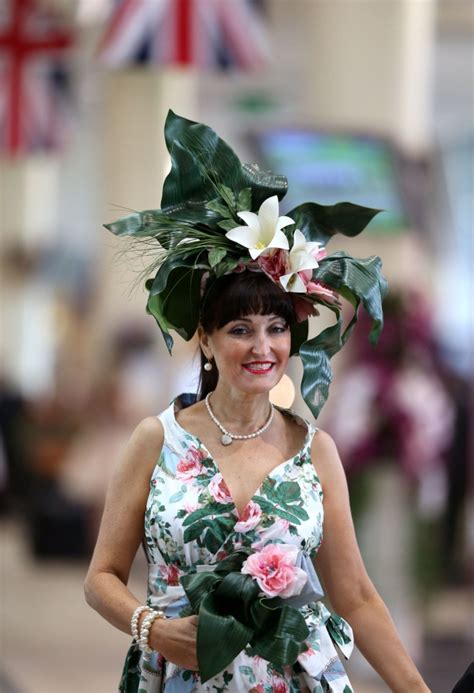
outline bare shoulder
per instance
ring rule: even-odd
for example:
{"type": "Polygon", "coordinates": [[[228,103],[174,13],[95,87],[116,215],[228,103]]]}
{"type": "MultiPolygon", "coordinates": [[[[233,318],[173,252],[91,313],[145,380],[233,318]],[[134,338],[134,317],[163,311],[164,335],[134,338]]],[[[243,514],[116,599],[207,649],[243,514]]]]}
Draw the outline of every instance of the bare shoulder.
{"type": "Polygon", "coordinates": [[[330,434],[318,428],[313,438],[311,451],[312,461],[322,485],[325,494],[335,488],[346,487],[346,480],[345,473],[336,444],[330,434]]]}
{"type": "Polygon", "coordinates": [[[116,474],[124,480],[142,478],[150,475],[161,453],[164,440],[164,431],[161,422],[157,417],[150,416],[141,420],[134,429],[117,467],[116,474]]]}

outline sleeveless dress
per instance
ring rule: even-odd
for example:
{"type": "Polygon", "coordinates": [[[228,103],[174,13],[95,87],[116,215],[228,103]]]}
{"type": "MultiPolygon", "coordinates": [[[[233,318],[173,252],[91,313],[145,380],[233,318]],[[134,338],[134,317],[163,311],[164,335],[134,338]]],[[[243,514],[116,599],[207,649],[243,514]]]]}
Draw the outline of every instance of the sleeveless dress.
{"type": "MultiPolygon", "coordinates": [[[[213,458],[198,438],[182,428],[175,416],[176,408],[191,402],[184,395],[173,402],[159,417],[164,429],[164,446],[151,478],[144,520],[144,542],[149,568],[147,605],[164,610],[168,618],[178,617],[188,602],[179,580],[181,576],[196,571],[196,566],[215,563],[242,546],[259,550],[269,543],[295,544],[310,557],[315,557],[322,540],[323,515],[322,488],[311,459],[311,444],[316,428],[289,410],[279,410],[306,428],[306,438],[300,452],[271,470],[239,517],[228,488],[213,458]]],[[[198,672],[181,669],[156,652],[144,655],[133,642],[128,652],[119,688],[120,693],[297,693],[354,693],[336,648],[347,658],[353,649],[352,629],[347,622],[317,601],[299,608],[309,628],[308,648],[293,666],[278,667],[261,658],[242,651],[221,673],[205,683],[201,682],[198,672]]]]}

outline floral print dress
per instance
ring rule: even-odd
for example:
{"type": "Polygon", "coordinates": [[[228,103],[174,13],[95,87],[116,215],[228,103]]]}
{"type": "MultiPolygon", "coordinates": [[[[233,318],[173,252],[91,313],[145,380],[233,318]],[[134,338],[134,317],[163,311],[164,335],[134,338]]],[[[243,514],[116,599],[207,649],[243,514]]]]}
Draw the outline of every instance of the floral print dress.
{"type": "MultiPolygon", "coordinates": [[[[271,543],[293,544],[311,557],[315,557],[322,540],[323,515],[322,488],[310,456],[311,444],[316,429],[290,411],[280,410],[306,428],[306,438],[302,448],[295,456],[272,469],[239,517],[228,488],[213,458],[198,438],[182,428],[174,415],[185,399],[172,403],[159,417],[164,429],[164,446],[150,481],[150,489],[145,511],[144,541],[149,567],[147,604],[153,607],[163,609],[168,617],[179,617],[181,610],[188,605],[179,577],[196,571],[198,565],[215,563],[242,546],[258,550],[271,543]]],[[[353,648],[352,631],[348,623],[317,601],[299,608],[309,628],[308,647],[293,666],[279,667],[244,650],[219,674],[205,683],[201,682],[198,672],[181,669],[156,652],[144,655],[134,642],[128,652],[119,689],[121,693],[288,693],[352,693],[353,689],[345,673],[338,651],[348,658],[353,648]]]]}

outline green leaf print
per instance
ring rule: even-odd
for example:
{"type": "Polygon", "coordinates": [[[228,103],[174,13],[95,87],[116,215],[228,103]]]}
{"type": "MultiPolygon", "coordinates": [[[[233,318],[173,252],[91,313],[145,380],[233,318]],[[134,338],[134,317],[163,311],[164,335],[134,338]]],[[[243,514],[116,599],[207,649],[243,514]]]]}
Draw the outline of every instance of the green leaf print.
{"type": "Polygon", "coordinates": [[[243,666],[239,666],[239,671],[242,675],[247,677],[249,682],[247,683],[252,684],[256,683],[256,678],[252,668],[253,667],[241,665],[243,666]]]}
{"type": "Polygon", "coordinates": [[[213,502],[208,504],[204,507],[196,510],[189,514],[183,521],[183,526],[188,526],[197,521],[203,518],[207,517],[211,515],[219,515],[226,512],[230,511],[234,507],[232,503],[225,504],[213,502]]]}
{"type": "Polygon", "coordinates": [[[204,545],[213,552],[217,551],[225,541],[229,533],[235,524],[236,520],[234,517],[224,516],[205,517],[199,520],[185,530],[183,538],[186,543],[200,537],[203,532],[207,529],[206,535],[203,539],[204,545]]]}
{"type": "Polygon", "coordinates": [[[183,498],[185,494],[181,491],[178,492],[174,494],[169,497],[169,501],[170,503],[174,503],[178,502],[183,498]]]}
{"type": "Polygon", "coordinates": [[[206,527],[206,521],[202,520],[195,523],[190,527],[187,527],[184,532],[183,537],[184,542],[187,543],[199,538],[203,532],[206,527]]]}
{"type": "Polygon", "coordinates": [[[285,481],[278,484],[275,488],[275,493],[285,504],[301,500],[301,490],[299,485],[297,482],[289,481],[285,481]]]}
{"type": "Polygon", "coordinates": [[[309,519],[306,511],[298,506],[287,506],[287,511],[279,507],[279,506],[260,496],[256,496],[254,499],[260,506],[263,512],[280,517],[287,520],[291,523],[297,525],[301,524],[300,520],[309,519]]]}

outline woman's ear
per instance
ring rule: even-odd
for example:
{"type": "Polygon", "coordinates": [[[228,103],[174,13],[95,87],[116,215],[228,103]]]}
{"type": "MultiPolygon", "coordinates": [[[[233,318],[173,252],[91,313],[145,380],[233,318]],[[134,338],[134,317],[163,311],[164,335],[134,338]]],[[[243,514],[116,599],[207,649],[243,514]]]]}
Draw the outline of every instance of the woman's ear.
{"type": "Polygon", "coordinates": [[[197,331],[200,347],[206,358],[211,359],[212,357],[212,353],[209,344],[209,337],[206,333],[200,324],[197,331]]]}

